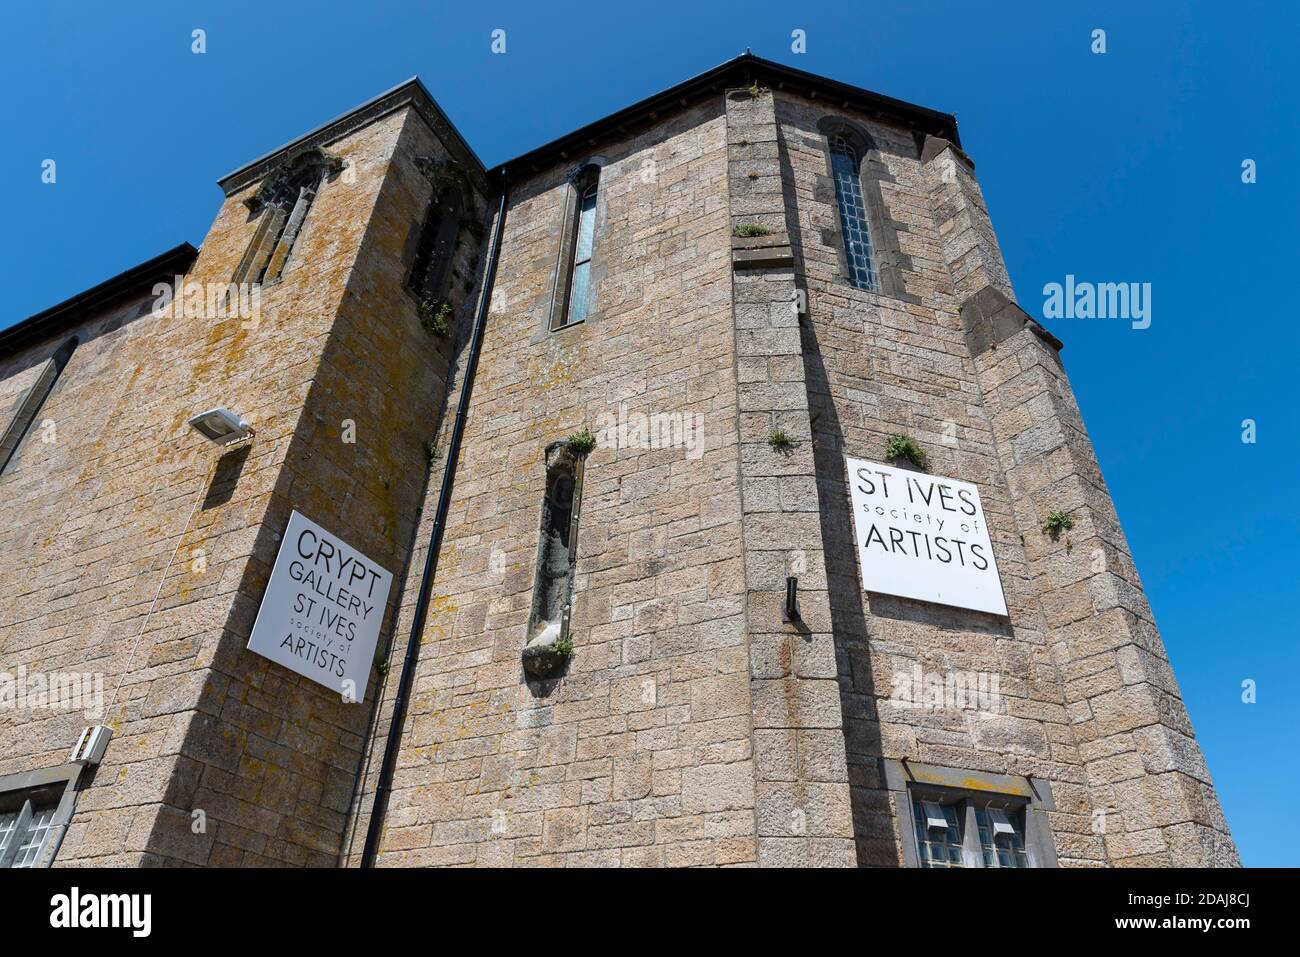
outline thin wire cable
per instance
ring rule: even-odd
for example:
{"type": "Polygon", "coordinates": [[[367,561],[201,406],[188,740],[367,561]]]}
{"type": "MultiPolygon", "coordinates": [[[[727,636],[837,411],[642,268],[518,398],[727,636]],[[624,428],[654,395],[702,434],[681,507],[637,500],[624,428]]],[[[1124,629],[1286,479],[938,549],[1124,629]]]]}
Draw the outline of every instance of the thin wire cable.
{"type": "Polygon", "coordinates": [[[127,658],[121,670],[111,698],[103,712],[106,719],[116,700],[117,695],[128,672],[130,663],[133,659],[143,634],[160,598],[169,570],[189,529],[190,524],[208,485],[209,471],[205,471],[203,480],[181,533],[160,578],[157,589],[127,658]]]}

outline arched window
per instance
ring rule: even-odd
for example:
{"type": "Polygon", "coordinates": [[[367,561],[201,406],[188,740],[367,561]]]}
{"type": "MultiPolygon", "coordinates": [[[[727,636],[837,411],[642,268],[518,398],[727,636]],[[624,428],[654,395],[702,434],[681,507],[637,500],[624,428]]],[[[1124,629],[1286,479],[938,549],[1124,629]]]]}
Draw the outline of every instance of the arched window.
{"type": "Polygon", "coordinates": [[[326,174],[341,166],[341,161],[318,150],[311,150],[287,162],[269,177],[255,195],[247,201],[248,208],[262,216],[252,240],[235,274],[234,282],[271,283],[280,278],[308,213],[326,174]]]}
{"type": "Polygon", "coordinates": [[[552,308],[551,328],[556,329],[580,323],[588,317],[591,304],[592,269],[600,168],[593,163],[572,172],[569,181],[569,204],[566,210],[566,227],[562,241],[556,275],[557,279],[552,308]]]}
{"type": "Polygon", "coordinates": [[[832,170],[850,282],[856,288],[879,291],[880,282],[861,184],[859,151],[843,133],[832,133],[829,137],[832,170]]]}
{"type": "Polygon", "coordinates": [[[0,474],[4,471],[16,454],[19,446],[37,416],[79,343],[79,339],[74,336],[62,344],[41,369],[37,379],[14,410],[14,414],[0,438],[0,474]]]}
{"type": "MultiPolygon", "coordinates": [[[[567,640],[575,574],[578,519],[583,473],[583,456],[575,452],[568,442],[553,442],[545,449],[546,485],[542,505],[532,604],[527,635],[529,648],[537,650],[553,649],[558,641],[567,640]]],[[[530,655],[525,651],[525,667],[535,677],[547,677],[557,664],[556,656],[544,651],[539,655],[530,655]]]]}
{"type": "Polygon", "coordinates": [[[408,285],[411,291],[423,302],[433,304],[445,298],[455,245],[464,214],[464,198],[460,189],[448,186],[431,203],[422,228],[408,285]]]}
{"type": "Polygon", "coordinates": [[[589,297],[591,261],[594,241],[596,202],[599,181],[594,175],[580,194],[577,205],[576,228],[568,307],[564,325],[568,325],[584,320],[587,314],[589,297]]]}

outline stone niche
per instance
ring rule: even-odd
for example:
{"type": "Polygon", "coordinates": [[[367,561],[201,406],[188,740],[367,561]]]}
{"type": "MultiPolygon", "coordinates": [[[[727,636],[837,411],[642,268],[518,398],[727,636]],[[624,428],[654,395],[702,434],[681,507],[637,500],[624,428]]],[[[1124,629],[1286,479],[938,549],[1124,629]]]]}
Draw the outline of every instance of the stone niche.
{"type": "Polygon", "coordinates": [[[541,680],[557,676],[562,670],[570,657],[568,631],[574,572],[583,458],[565,440],[548,445],[545,451],[546,478],[545,495],[542,504],[533,598],[526,643],[522,654],[523,666],[530,677],[541,680]]]}

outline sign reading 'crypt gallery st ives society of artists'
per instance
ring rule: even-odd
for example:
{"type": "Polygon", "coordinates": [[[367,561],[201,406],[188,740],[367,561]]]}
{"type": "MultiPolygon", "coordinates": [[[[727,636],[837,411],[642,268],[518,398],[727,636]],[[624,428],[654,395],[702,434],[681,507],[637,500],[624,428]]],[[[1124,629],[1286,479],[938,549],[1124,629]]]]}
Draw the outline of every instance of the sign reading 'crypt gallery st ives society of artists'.
{"type": "Polygon", "coordinates": [[[977,487],[971,483],[910,471],[846,456],[856,541],[865,590],[1002,615],[1008,614],[977,487]]]}
{"type": "Polygon", "coordinates": [[[392,580],[391,574],[295,510],[291,515],[247,648],[343,695],[349,701],[363,699],[392,580]]]}

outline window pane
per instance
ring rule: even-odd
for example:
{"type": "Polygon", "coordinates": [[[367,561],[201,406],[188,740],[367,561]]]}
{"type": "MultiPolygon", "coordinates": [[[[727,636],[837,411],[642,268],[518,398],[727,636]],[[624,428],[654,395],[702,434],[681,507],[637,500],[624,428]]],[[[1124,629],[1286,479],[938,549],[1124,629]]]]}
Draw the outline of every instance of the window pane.
{"type": "Polygon", "coordinates": [[[48,835],[55,811],[54,806],[42,809],[34,809],[28,828],[13,864],[15,868],[32,868],[38,859],[48,835]]]}
{"type": "Polygon", "coordinates": [[[408,286],[419,299],[432,305],[443,299],[447,290],[448,278],[463,215],[463,200],[458,190],[452,188],[443,199],[431,204],[423,224],[408,286]]]}
{"type": "Polygon", "coordinates": [[[589,261],[574,266],[569,312],[567,319],[567,323],[575,323],[584,320],[587,312],[589,274],[590,265],[589,261]]]}
{"type": "Polygon", "coordinates": [[[1025,868],[1029,866],[1024,846],[1024,808],[1002,808],[983,806],[976,809],[980,841],[985,865],[989,867],[1006,867],[1025,868]],[[1011,830],[1006,832],[1008,826],[1011,830]]]}
{"type": "Polygon", "coordinates": [[[588,188],[583,195],[580,202],[577,232],[577,239],[575,247],[575,262],[582,262],[591,259],[594,236],[595,209],[597,188],[593,185],[588,188]]]}
{"type": "Polygon", "coordinates": [[[8,846],[14,832],[19,815],[18,811],[12,812],[0,812],[0,856],[2,856],[4,851],[8,846]]]}
{"type": "Polygon", "coordinates": [[[590,275],[590,264],[594,241],[594,232],[597,185],[592,183],[582,194],[578,205],[573,267],[571,277],[569,303],[565,324],[571,324],[584,320],[588,310],[590,275]]]}
{"type": "Polygon", "coordinates": [[[859,176],[859,158],[856,151],[843,136],[835,136],[830,139],[832,165],[850,280],[854,287],[872,290],[879,290],[879,279],[875,263],[859,176]]]}
{"type": "Polygon", "coordinates": [[[18,868],[31,868],[37,863],[49,833],[57,807],[57,803],[43,803],[32,808],[30,816],[24,828],[19,832],[18,825],[22,817],[22,809],[0,812],[0,857],[17,841],[18,847],[11,866],[18,868]]]}
{"type": "Polygon", "coordinates": [[[958,807],[951,805],[938,805],[934,802],[913,800],[913,813],[921,867],[964,867],[962,840],[958,807]],[[940,811],[947,825],[947,828],[930,827],[927,820],[935,810],[940,811]]]}

